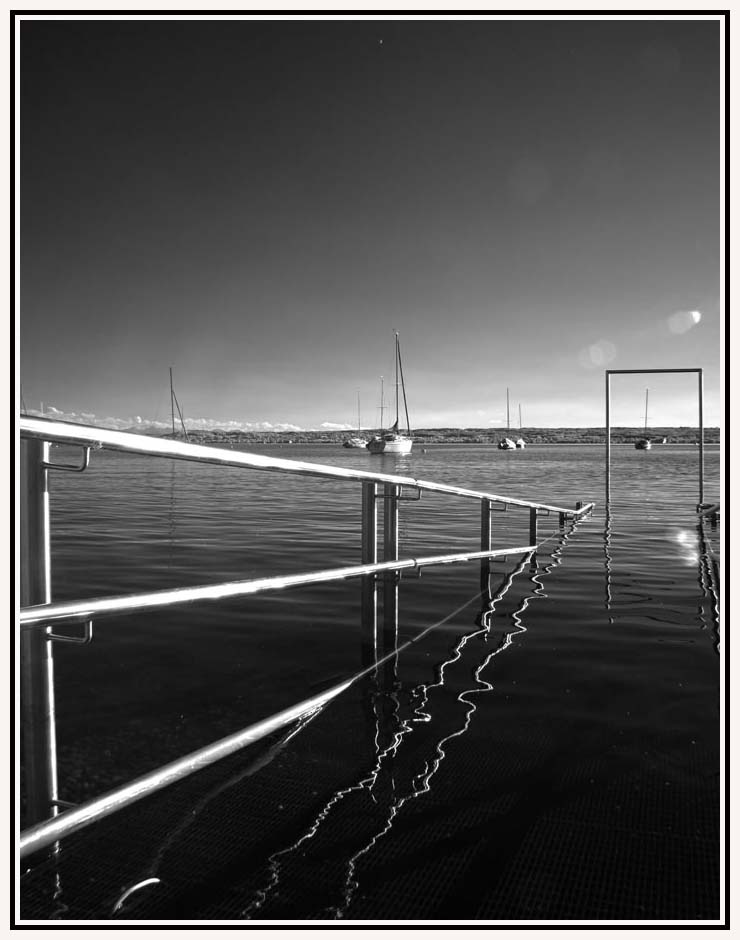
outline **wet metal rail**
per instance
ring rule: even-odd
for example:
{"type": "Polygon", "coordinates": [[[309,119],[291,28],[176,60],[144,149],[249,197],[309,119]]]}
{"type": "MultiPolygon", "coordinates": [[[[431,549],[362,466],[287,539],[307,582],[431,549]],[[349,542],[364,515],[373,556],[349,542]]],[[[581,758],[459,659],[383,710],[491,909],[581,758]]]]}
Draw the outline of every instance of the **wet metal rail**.
{"type": "Polygon", "coordinates": [[[594,503],[578,504],[573,508],[537,503],[403,476],[366,472],[232,451],[200,445],[23,416],[20,423],[21,437],[21,601],[20,622],[21,728],[24,750],[28,827],[20,836],[20,857],[25,858],[77,830],[248,745],[320,707],[345,690],[365,671],[320,694],[177,760],[76,808],[58,798],[52,649],[55,641],[86,643],[92,639],[92,620],[105,616],[200,601],[213,601],[310,584],[357,578],[361,581],[362,634],[370,639],[372,668],[397,651],[399,571],[450,563],[537,552],[537,515],[557,513],[561,527],[566,519],[579,520],[591,511],[594,503]],[[59,603],[52,603],[48,479],[50,471],[85,472],[92,451],[102,448],[130,453],[362,483],[360,554],[363,564],[297,574],[59,603]],[[481,504],[479,551],[400,559],[399,554],[399,508],[405,488],[477,499],[481,504]],[[495,503],[529,510],[529,545],[495,550],[491,548],[491,513],[495,503]],[[83,454],[79,464],[53,463],[49,460],[51,443],[82,446],[83,454]],[[82,622],[86,623],[83,637],[52,633],[52,624],[82,622]],[[383,506],[383,561],[378,560],[378,504],[383,506]],[[383,589],[383,632],[379,630],[377,606],[379,579],[383,589]],[[391,651],[379,656],[381,638],[391,651]]]}
{"type": "MultiPolygon", "coordinates": [[[[493,502],[573,515],[573,508],[561,507],[503,496],[404,476],[360,471],[320,464],[284,459],[165,439],[153,438],[142,435],[23,416],[20,421],[21,436],[25,438],[80,446],[97,450],[104,449],[211,464],[283,472],[314,477],[410,487],[422,491],[444,493],[474,499],[487,499],[493,502]]],[[[55,465],[54,469],[81,469],[77,468],[55,465]]]]}

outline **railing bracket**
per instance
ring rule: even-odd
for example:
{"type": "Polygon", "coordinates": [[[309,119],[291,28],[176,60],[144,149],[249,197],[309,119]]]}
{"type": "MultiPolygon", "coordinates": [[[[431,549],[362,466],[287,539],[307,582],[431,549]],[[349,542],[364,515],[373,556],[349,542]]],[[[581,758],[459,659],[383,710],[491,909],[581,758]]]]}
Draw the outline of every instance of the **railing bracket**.
{"type": "Polygon", "coordinates": [[[46,634],[47,639],[53,641],[71,643],[81,645],[87,644],[91,642],[93,637],[93,620],[88,620],[85,624],[85,628],[83,636],[79,637],[56,634],[50,632],[46,634]]]}
{"type": "Polygon", "coordinates": [[[377,495],[376,498],[381,499],[386,499],[399,501],[420,501],[422,497],[422,491],[420,487],[413,487],[416,491],[416,495],[412,496],[406,496],[402,495],[404,485],[402,483],[399,487],[399,492],[397,495],[392,493],[390,494],[384,492],[377,495]]]}
{"type": "Polygon", "coordinates": [[[90,446],[82,446],[83,453],[81,465],[77,466],[62,464],[57,464],[50,462],[43,462],[42,466],[46,469],[73,472],[82,472],[88,468],[91,448],[90,446]]]}

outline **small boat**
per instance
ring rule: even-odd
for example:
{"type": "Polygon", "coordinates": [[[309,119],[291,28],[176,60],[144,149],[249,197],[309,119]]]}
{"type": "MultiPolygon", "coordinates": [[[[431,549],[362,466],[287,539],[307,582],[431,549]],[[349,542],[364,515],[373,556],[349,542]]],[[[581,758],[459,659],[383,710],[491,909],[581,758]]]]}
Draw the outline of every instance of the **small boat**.
{"type": "Polygon", "coordinates": [[[343,441],[343,447],[347,448],[366,449],[367,445],[367,440],[361,436],[360,409],[360,405],[359,390],[358,393],[357,399],[358,419],[358,436],[351,437],[343,441]]]}
{"type": "MultiPolygon", "coordinates": [[[[503,450],[512,450],[524,447],[524,441],[520,438],[516,443],[513,439],[506,437],[498,442],[498,449],[503,450]]],[[[510,405],[509,390],[507,387],[506,409],[507,407],[507,431],[510,431],[510,405]]]]}
{"type": "MultiPolygon", "coordinates": [[[[396,330],[395,337],[395,373],[396,377],[395,388],[396,419],[392,426],[376,435],[367,443],[367,449],[374,454],[388,453],[397,454],[407,454],[411,452],[413,441],[411,435],[400,351],[399,336],[396,330]],[[399,429],[399,376],[406,417],[407,434],[402,433],[399,429]]],[[[382,420],[382,403],[381,405],[381,424],[382,420]]]]}
{"type": "Polygon", "coordinates": [[[185,440],[189,441],[188,433],[186,429],[183,415],[174,390],[173,377],[173,371],[171,366],[169,370],[170,378],[170,394],[171,402],[172,424],[172,439],[176,440],[178,436],[175,427],[175,407],[177,410],[182,430],[182,434],[185,440]]]}
{"type": "MultiPolygon", "coordinates": [[[[521,436],[516,440],[516,449],[524,449],[526,443],[521,436]]],[[[522,417],[521,404],[519,404],[519,427],[521,431],[522,425],[522,417]]]]}
{"type": "MultiPolygon", "coordinates": [[[[647,437],[643,437],[635,442],[635,449],[646,450],[651,449],[652,445],[651,439],[647,437]]],[[[644,431],[647,432],[648,418],[648,395],[649,389],[646,389],[645,404],[644,431]]]]}

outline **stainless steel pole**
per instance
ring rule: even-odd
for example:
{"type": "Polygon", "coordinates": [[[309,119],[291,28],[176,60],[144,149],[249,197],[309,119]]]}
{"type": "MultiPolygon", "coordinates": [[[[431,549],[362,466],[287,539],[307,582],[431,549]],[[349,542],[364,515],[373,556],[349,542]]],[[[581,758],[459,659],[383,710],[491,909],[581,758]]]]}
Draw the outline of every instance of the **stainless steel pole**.
{"type": "Polygon", "coordinates": [[[699,458],[699,505],[703,504],[704,500],[704,438],[703,395],[703,371],[699,368],[698,374],[699,412],[699,424],[700,436],[699,445],[700,449],[699,458]]]}
{"type": "Polygon", "coordinates": [[[538,533],[538,515],[536,507],[529,510],[530,519],[529,524],[529,540],[532,545],[537,545],[538,533]]]}
{"type": "MultiPolygon", "coordinates": [[[[363,664],[376,661],[378,656],[377,617],[377,581],[375,573],[361,577],[361,634],[362,638],[363,664]]],[[[362,483],[362,528],[361,561],[363,565],[377,563],[377,483],[362,483]]]]}
{"type": "MultiPolygon", "coordinates": [[[[399,523],[398,504],[401,488],[398,484],[384,484],[384,562],[394,561],[399,558],[399,523]]],[[[398,624],[398,573],[392,570],[385,573],[383,603],[384,652],[396,644],[398,624]]]]}
{"type": "MultiPolygon", "coordinates": [[[[486,499],[481,499],[481,551],[489,551],[491,546],[492,527],[491,526],[491,501],[486,499]]],[[[481,592],[484,593],[488,591],[490,574],[491,569],[490,558],[481,559],[480,583],[481,587],[481,592]]]]}
{"type": "MultiPolygon", "coordinates": [[[[50,628],[23,632],[20,637],[20,664],[21,696],[20,711],[27,818],[30,825],[57,815],[57,784],[53,662],[52,644],[47,637],[50,628]]],[[[50,566],[49,505],[46,464],[49,456],[49,443],[37,440],[21,440],[20,516],[20,601],[22,607],[50,602],[51,589],[50,566]]]]}
{"type": "Polygon", "coordinates": [[[605,394],[605,443],[606,447],[605,460],[605,486],[606,490],[605,497],[608,504],[610,496],[610,383],[611,375],[609,371],[606,371],[605,376],[606,381],[605,394]]]}

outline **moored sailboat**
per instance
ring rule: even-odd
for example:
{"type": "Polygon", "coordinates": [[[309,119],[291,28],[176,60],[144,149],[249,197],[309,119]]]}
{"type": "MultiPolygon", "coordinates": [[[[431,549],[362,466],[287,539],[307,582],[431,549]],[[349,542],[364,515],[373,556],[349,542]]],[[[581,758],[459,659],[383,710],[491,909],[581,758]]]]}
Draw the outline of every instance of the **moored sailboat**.
{"type": "Polygon", "coordinates": [[[188,433],[185,424],[183,414],[178,401],[174,390],[173,375],[173,371],[171,366],[169,370],[170,378],[170,397],[172,420],[172,433],[171,435],[173,440],[177,438],[177,433],[175,427],[175,409],[176,407],[182,429],[182,433],[185,440],[189,441],[188,433]]]}
{"type": "MultiPolygon", "coordinates": [[[[635,442],[635,449],[647,450],[651,449],[652,445],[651,439],[646,436],[635,442]]],[[[649,389],[646,388],[645,401],[644,431],[647,432],[648,416],[648,397],[649,389]]]]}
{"type": "MultiPolygon", "coordinates": [[[[498,442],[498,449],[505,450],[523,449],[525,445],[525,441],[521,437],[515,441],[509,437],[505,437],[498,442]]],[[[509,390],[507,387],[507,431],[510,431],[510,405],[509,390]]],[[[521,428],[521,405],[520,407],[520,430],[521,428]]]]}
{"type": "Polygon", "coordinates": [[[374,454],[388,453],[399,454],[407,454],[411,452],[413,441],[411,435],[400,351],[399,334],[395,331],[395,395],[396,415],[394,424],[388,429],[373,437],[367,444],[367,449],[374,454]],[[399,377],[406,418],[406,433],[401,432],[399,428],[399,377]]]}
{"type": "Polygon", "coordinates": [[[367,440],[361,436],[360,403],[359,391],[358,390],[357,399],[358,423],[358,435],[348,438],[343,441],[343,447],[348,448],[366,449],[367,445],[367,440]]]}

